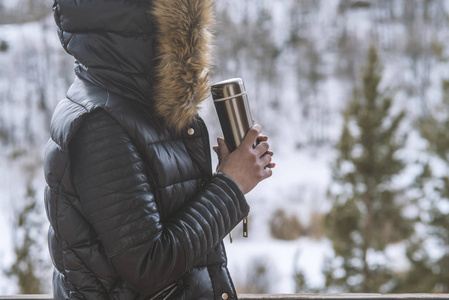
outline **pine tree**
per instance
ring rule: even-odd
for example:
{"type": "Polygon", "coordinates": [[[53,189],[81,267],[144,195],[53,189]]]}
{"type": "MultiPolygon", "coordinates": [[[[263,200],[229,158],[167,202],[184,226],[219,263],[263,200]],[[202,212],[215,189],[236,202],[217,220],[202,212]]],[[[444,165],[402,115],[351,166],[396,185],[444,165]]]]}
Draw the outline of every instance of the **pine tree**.
{"type": "Polygon", "coordinates": [[[39,234],[39,229],[42,225],[37,219],[36,215],[39,203],[36,198],[36,191],[28,181],[24,208],[16,215],[15,225],[13,229],[15,238],[14,243],[15,262],[5,272],[6,275],[16,277],[20,293],[25,294],[38,294],[44,292],[44,288],[43,283],[39,275],[45,268],[44,262],[36,256],[41,255],[41,246],[36,239],[36,235],[39,234]]]}
{"type": "Polygon", "coordinates": [[[332,243],[336,258],[328,260],[325,267],[326,288],[333,291],[354,292],[386,292],[391,290],[390,286],[394,280],[394,272],[389,266],[385,250],[388,245],[400,242],[410,237],[414,231],[413,221],[403,215],[405,191],[394,185],[392,180],[404,170],[406,164],[396,155],[404,145],[407,136],[399,135],[398,129],[405,116],[404,110],[396,115],[392,113],[393,99],[380,90],[379,85],[381,81],[381,68],[376,48],[372,45],[369,51],[367,65],[364,71],[361,92],[354,88],[354,96],[344,113],[344,123],[341,137],[337,145],[338,157],[333,167],[333,183],[328,192],[334,204],[326,217],[327,234],[332,243]]]}
{"type": "Polygon", "coordinates": [[[444,250],[440,255],[430,257],[428,256],[422,259],[422,264],[427,267],[427,272],[433,280],[427,283],[426,290],[432,292],[449,293],[449,250],[447,246],[449,243],[449,219],[447,215],[448,212],[446,208],[449,204],[449,178],[447,171],[449,168],[449,137],[447,133],[449,126],[449,80],[443,80],[442,84],[443,96],[442,103],[435,108],[432,114],[425,115],[418,125],[422,136],[428,143],[428,152],[439,165],[439,169],[445,168],[446,172],[434,172],[429,165],[425,165],[424,170],[419,182],[422,186],[432,180],[433,193],[423,194],[423,199],[427,201],[428,207],[425,212],[428,218],[423,221],[428,229],[426,238],[444,250]]]}

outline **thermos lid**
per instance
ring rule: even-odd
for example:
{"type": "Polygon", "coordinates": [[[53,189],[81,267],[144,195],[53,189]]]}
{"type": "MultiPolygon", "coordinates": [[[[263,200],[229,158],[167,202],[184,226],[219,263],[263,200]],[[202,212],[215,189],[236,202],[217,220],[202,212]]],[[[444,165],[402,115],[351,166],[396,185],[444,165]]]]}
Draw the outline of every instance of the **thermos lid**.
{"type": "Polygon", "coordinates": [[[222,81],[216,83],[211,86],[211,90],[212,96],[214,101],[221,101],[240,96],[246,93],[246,90],[242,78],[233,78],[222,81]]]}

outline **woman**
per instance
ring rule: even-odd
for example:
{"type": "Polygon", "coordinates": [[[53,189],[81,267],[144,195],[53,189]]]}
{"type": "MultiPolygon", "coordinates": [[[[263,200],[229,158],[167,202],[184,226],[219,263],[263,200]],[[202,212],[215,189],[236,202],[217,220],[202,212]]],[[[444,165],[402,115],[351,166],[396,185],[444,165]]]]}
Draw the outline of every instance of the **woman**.
{"type": "Polygon", "coordinates": [[[252,128],[239,148],[230,154],[222,138],[216,148],[220,162],[217,174],[212,175],[208,134],[204,122],[197,115],[198,105],[207,97],[210,56],[210,27],[213,22],[213,3],[209,0],[55,0],[53,9],[61,42],[65,50],[76,58],[75,71],[77,76],[65,99],[58,104],[51,121],[50,137],[45,154],[45,172],[47,183],[45,200],[49,221],[49,248],[55,267],[53,283],[55,299],[237,299],[236,293],[227,269],[223,239],[250,211],[244,195],[259,182],[271,175],[271,154],[266,139],[260,137],[258,147],[252,147],[262,130],[258,124],[252,128]]]}

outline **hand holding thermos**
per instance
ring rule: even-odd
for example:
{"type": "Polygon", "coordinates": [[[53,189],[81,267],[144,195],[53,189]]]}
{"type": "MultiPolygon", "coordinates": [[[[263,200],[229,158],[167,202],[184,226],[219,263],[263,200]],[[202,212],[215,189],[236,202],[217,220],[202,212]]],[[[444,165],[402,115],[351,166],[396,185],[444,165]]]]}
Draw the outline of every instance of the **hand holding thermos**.
{"type": "Polygon", "coordinates": [[[252,190],[259,182],[271,176],[275,164],[271,162],[273,153],[269,149],[266,136],[261,135],[262,127],[256,123],[253,127],[253,122],[250,111],[248,100],[242,79],[236,78],[220,82],[213,85],[211,89],[215,105],[225,139],[218,138],[218,146],[214,147],[219,159],[219,165],[217,171],[224,173],[231,177],[237,184],[245,194],[252,190]]]}
{"type": "Polygon", "coordinates": [[[219,139],[218,142],[217,152],[219,159],[219,166],[217,171],[227,174],[229,176],[235,181],[242,191],[245,194],[252,190],[259,182],[271,176],[273,171],[271,169],[276,165],[271,162],[272,158],[272,153],[269,149],[269,144],[265,141],[260,142],[256,147],[253,147],[262,129],[260,125],[255,124],[248,132],[244,139],[235,151],[231,153],[223,139],[219,139]]]}

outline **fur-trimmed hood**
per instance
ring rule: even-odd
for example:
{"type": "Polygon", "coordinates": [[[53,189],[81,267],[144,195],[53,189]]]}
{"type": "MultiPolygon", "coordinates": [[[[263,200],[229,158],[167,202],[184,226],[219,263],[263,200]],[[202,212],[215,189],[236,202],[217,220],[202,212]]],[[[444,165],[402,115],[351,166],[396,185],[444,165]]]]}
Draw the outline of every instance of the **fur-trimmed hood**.
{"type": "Polygon", "coordinates": [[[197,113],[200,103],[208,97],[208,82],[211,64],[211,28],[214,23],[213,0],[101,0],[89,1],[55,0],[53,8],[60,39],[64,49],[76,59],[75,71],[78,76],[110,91],[140,102],[147,106],[171,128],[178,130],[188,125],[197,113]]]}

